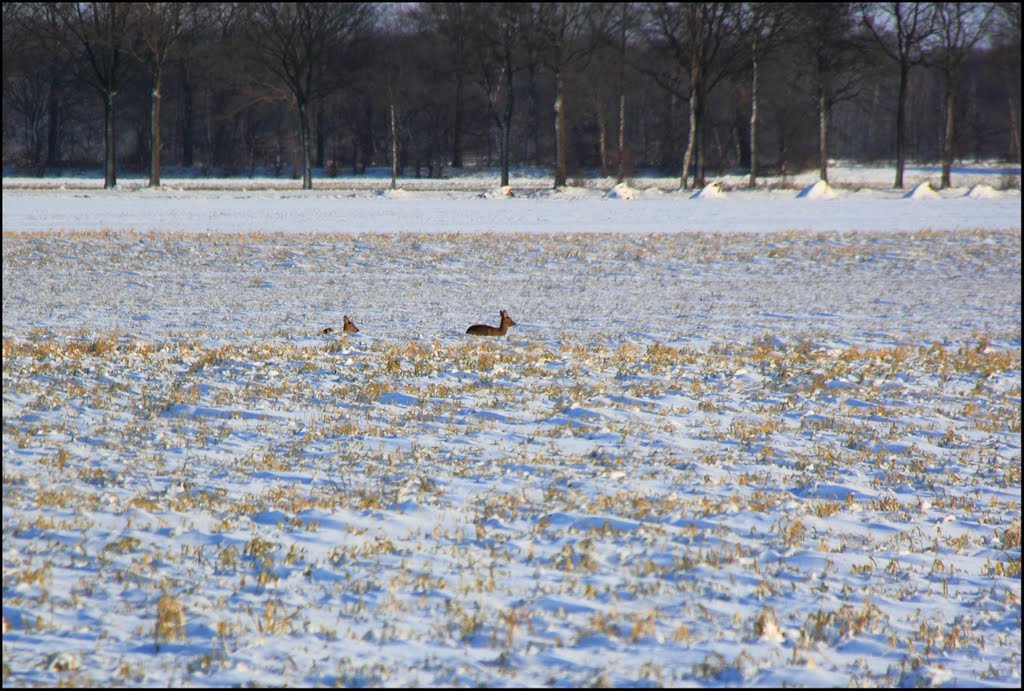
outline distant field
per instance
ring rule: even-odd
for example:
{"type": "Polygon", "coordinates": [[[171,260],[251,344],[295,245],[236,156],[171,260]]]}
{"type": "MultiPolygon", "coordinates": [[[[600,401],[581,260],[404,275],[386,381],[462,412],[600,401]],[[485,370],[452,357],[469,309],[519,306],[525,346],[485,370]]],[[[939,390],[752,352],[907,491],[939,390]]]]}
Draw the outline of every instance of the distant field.
{"type": "Polygon", "coordinates": [[[1019,215],[1002,229],[885,232],[633,233],[279,234],[273,233],[9,232],[6,207],[3,247],[3,443],[4,685],[409,685],[1018,686],[1021,669],[1021,263],[1019,215]],[[504,339],[473,339],[463,332],[472,322],[496,324],[502,307],[518,322],[504,339]],[[362,332],[339,335],[343,314],[352,317],[362,332]]]}

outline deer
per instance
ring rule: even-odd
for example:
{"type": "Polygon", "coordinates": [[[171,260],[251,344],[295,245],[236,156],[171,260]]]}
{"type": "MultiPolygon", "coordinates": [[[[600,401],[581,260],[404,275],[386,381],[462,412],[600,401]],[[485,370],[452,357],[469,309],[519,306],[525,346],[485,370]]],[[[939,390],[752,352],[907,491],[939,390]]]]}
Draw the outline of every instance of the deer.
{"type": "Polygon", "coordinates": [[[508,328],[516,324],[509,315],[507,311],[503,309],[500,310],[501,322],[500,327],[495,327],[484,324],[478,324],[470,326],[465,333],[480,336],[502,336],[506,335],[508,328]]]}
{"type": "MultiPolygon", "coordinates": [[[[343,318],[343,331],[346,333],[358,333],[359,331],[358,327],[351,321],[346,314],[343,318]]],[[[328,335],[334,332],[333,327],[327,327],[322,330],[322,335],[328,335]]]]}

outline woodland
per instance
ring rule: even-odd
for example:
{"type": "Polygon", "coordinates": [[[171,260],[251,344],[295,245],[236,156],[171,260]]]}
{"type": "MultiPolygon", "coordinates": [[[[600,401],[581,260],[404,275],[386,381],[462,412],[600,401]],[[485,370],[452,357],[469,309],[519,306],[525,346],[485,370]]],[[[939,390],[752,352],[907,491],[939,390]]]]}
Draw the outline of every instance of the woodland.
{"type": "Polygon", "coordinates": [[[157,187],[165,167],[189,176],[300,176],[308,189],[316,177],[363,174],[382,167],[396,177],[445,177],[466,168],[494,167],[507,185],[510,167],[533,167],[549,171],[556,189],[584,176],[629,177],[649,171],[679,175],[681,187],[702,184],[708,175],[742,171],[756,187],[758,175],[781,175],[817,169],[826,181],[830,159],[892,164],[894,187],[901,188],[906,161],[942,162],[943,187],[956,160],[1020,161],[1020,3],[174,3],[3,3],[3,153],[5,177],[102,170],[106,187],[115,187],[119,171],[145,175],[157,187]]]}

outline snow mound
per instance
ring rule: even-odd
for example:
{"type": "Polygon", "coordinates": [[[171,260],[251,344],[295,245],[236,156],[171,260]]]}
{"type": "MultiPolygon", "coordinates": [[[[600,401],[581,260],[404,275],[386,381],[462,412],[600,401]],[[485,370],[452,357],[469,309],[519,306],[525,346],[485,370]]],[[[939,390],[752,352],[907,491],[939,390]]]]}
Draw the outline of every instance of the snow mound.
{"type": "Polygon", "coordinates": [[[555,187],[551,192],[552,198],[571,199],[585,199],[594,196],[601,195],[599,190],[592,190],[584,187],[571,186],[555,187]]]}
{"type": "Polygon", "coordinates": [[[625,181],[616,185],[604,195],[604,199],[621,199],[632,200],[636,198],[636,190],[628,185],[625,181]]]}
{"type": "Polygon", "coordinates": [[[931,186],[930,182],[924,181],[916,186],[909,192],[905,194],[903,198],[916,200],[923,199],[937,199],[941,197],[931,186]]]}
{"type": "Polygon", "coordinates": [[[818,181],[806,188],[797,195],[797,198],[814,199],[830,199],[839,196],[837,192],[829,186],[827,182],[823,180],[818,181]]]}
{"type": "Polygon", "coordinates": [[[391,189],[390,188],[382,190],[376,190],[375,192],[377,196],[387,198],[410,198],[411,193],[407,190],[402,188],[391,189]]]}
{"type": "Polygon", "coordinates": [[[505,198],[514,198],[517,196],[514,189],[511,185],[507,185],[483,192],[477,195],[480,198],[492,199],[505,198]]]}
{"type": "Polygon", "coordinates": [[[971,188],[971,189],[965,196],[975,199],[991,199],[998,198],[1001,196],[999,192],[992,187],[986,184],[978,184],[971,188]]]}
{"type": "Polygon", "coordinates": [[[690,199],[720,199],[726,197],[718,182],[712,182],[690,196],[690,199]]]}

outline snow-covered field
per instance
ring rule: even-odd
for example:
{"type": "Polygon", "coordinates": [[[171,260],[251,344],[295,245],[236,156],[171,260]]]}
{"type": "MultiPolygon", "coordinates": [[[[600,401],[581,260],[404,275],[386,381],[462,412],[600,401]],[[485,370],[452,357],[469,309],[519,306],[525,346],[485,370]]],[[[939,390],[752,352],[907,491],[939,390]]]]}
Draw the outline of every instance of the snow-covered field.
{"type": "Polygon", "coordinates": [[[448,180],[446,188],[292,190],[166,181],[170,190],[88,190],[84,184],[3,180],[3,677],[5,686],[449,685],[1018,686],[1021,680],[1021,194],[999,182],[1020,169],[959,174],[955,189],[908,199],[885,188],[891,171],[834,170],[834,188],[796,197],[814,178],[750,193],[725,180],[698,199],[648,178],[617,189],[609,180],[557,193],[515,178],[509,199],[490,178],[448,180]],[[504,339],[474,339],[463,332],[472,323],[497,324],[499,308],[517,320],[504,339]],[[341,334],[342,315],[353,318],[361,333],[341,334]]]}
{"type": "Polygon", "coordinates": [[[121,178],[118,191],[103,191],[101,178],[3,178],[3,231],[112,230],[206,232],[345,233],[558,232],[662,233],[667,232],[771,232],[797,230],[890,231],[1020,227],[1020,167],[977,166],[954,168],[954,187],[938,192],[939,172],[936,167],[910,166],[906,171],[906,190],[891,189],[892,171],[887,168],[834,166],[831,187],[815,186],[817,172],[781,178],[764,177],[758,190],[746,190],[746,178],[736,175],[716,176],[704,190],[678,190],[678,178],[637,177],[617,187],[614,179],[590,179],[554,192],[549,175],[528,168],[511,177],[511,198],[498,188],[498,176],[481,173],[446,179],[401,179],[399,189],[389,190],[390,179],[378,175],[314,179],[314,190],[302,192],[300,181],[271,178],[235,179],[165,178],[159,191],[146,188],[147,179],[121,178]]]}

